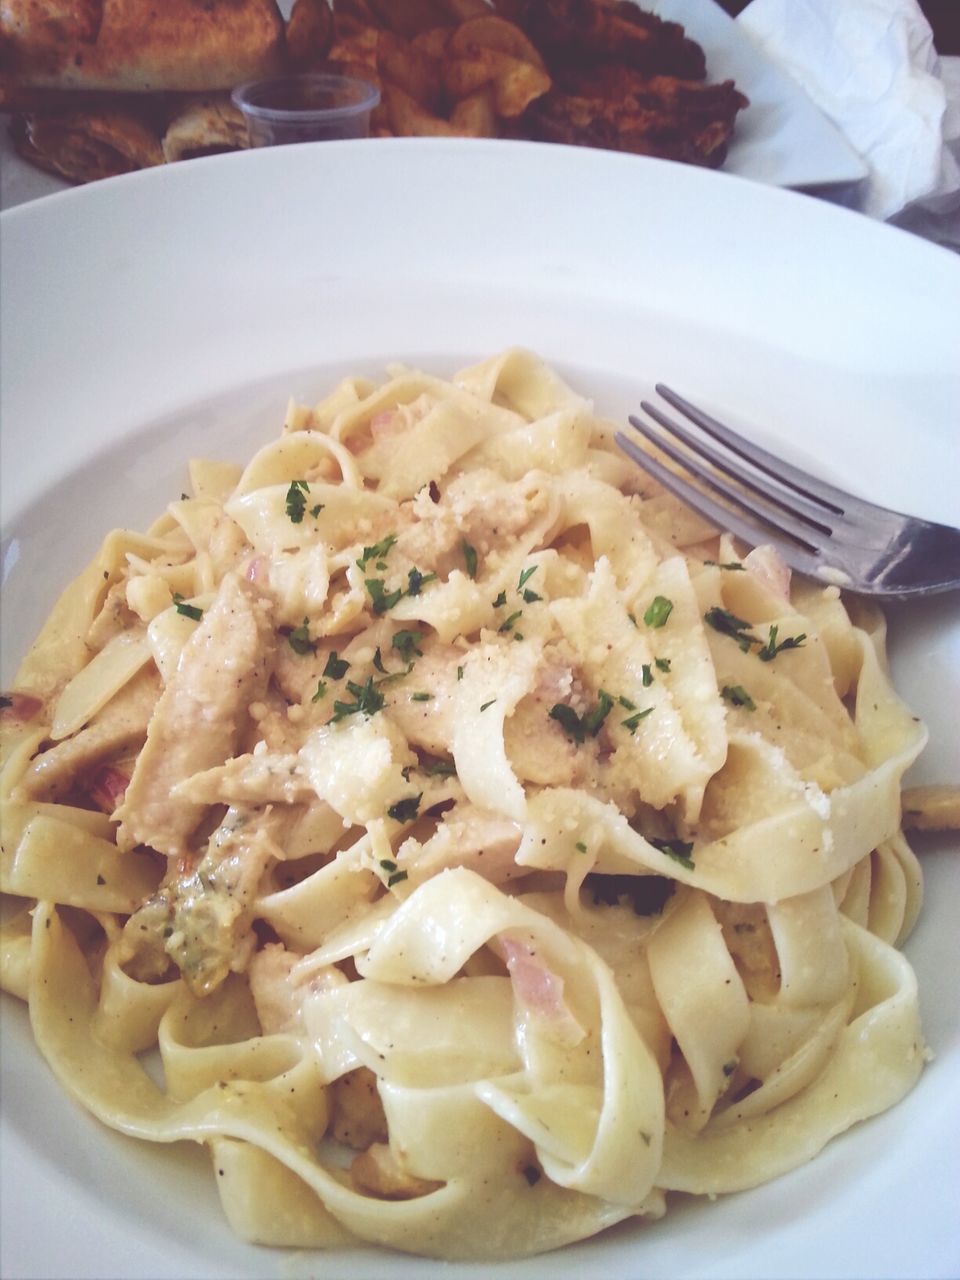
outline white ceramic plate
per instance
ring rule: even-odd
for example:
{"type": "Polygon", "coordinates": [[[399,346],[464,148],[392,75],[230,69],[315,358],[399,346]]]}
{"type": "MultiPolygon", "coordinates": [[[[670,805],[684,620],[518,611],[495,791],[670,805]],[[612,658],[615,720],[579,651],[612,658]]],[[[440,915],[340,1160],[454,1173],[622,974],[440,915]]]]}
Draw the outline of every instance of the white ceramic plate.
{"type": "MultiPolygon", "coordinates": [[[[244,457],[277,429],[288,394],[316,396],[344,371],[376,371],[398,357],[442,372],[516,342],[537,349],[610,414],[624,416],[659,377],[847,486],[902,509],[960,523],[955,470],[960,367],[955,357],[960,261],[942,250],[810,198],[695,169],[605,153],[525,144],[409,141],[317,144],[193,162],[57,195],[2,215],[3,612],[2,657],[6,681],[61,585],[85,563],[110,525],[144,526],[182,488],[189,455],[244,457]]],[[[627,1227],[549,1257],[497,1269],[509,1277],[841,1277],[950,1276],[960,1269],[952,1196],[960,1115],[960,1016],[955,987],[960,862],[950,839],[928,842],[930,901],[907,951],[919,974],[926,1033],[936,1055],[915,1091],[896,1109],[835,1141],[814,1163],[763,1188],[716,1202],[684,1202],[651,1228],[627,1227]]],[[[4,1000],[1,1271],[5,1277],[348,1277],[352,1280],[488,1276],[489,1267],[449,1267],[364,1251],[332,1258],[250,1249],[231,1238],[200,1150],[152,1148],[106,1131],[62,1096],[31,1044],[21,1006],[4,1000]]],[[[934,732],[920,777],[960,777],[953,716],[960,701],[960,603],[955,597],[892,612],[891,632],[897,680],[934,732]]]]}

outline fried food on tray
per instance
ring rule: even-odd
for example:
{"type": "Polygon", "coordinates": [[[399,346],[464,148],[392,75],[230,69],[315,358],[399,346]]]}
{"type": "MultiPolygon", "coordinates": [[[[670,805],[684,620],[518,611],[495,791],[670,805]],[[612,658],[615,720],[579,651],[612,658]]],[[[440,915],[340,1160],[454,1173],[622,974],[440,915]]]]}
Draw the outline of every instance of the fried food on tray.
{"type": "Polygon", "coordinates": [[[730,126],[713,116],[698,117],[696,110],[665,111],[658,106],[643,106],[634,99],[620,100],[552,94],[539,101],[526,120],[530,137],[537,140],[598,147],[718,167],[726,157],[730,126]]]}
{"type": "Polygon", "coordinates": [[[0,7],[0,108],[15,111],[10,130],[17,152],[34,165],[79,183],[189,157],[245,148],[249,143],[243,118],[230,101],[229,89],[245,79],[322,65],[334,36],[334,18],[327,0],[296,0],[286,25],[273,0],[76,0],[6,0],[0,7]]]}
{"type": "Polygon", "coordinates": [[[623,0],[443,0],[350,0],[334,4],[338,36],[331,55],[356,59],[358,44],[370,55],[385,102],[375,120],[375,132],[417,136],[501,136],[616,149],[716,167],[724,161],[738,112],[749,104],[731,81],[708,84],[704,52],[679,24],[662,20],[623,0]],[[462,17],[469,8],[476,16],[462,17]]]}
{"type": "Polygon", "coordinates": [[[65,0],[5,0],[0,7],[0,68],[5,80],[18,87],[139,92],[229,89],[239,82],[283,69],[284,23],[274,0],[65,0]]]}
{"type": "Polygon", "coordinates": [[[564,67],[557,77],[555,90],[537,102],[525,119],[529,137],[540,140],[603,147],[718,167],[724,161],[737,114],[748,102],[731,81],[715,84],[660,75],[648,76],[623,65],[600,64],[591,68],[564,67]]]}
{"type": "Polygon", "coordinates": [[[369,80],[382,91],[371,120],[372,136],[502,137],[601,147],[716,167],[724,162],[738,113],[749,104],[732,81],[709,83],[704,52],[678,23],[663,20],[623,0],[297,0],[285,25],[274,0],[5,0],[0,5],[0,108],[18,112],[11,131],[21,156],[77,182],[154,164],[248,145],[242,119],[230,103],[228,90],[242,80],[276,72],[330,69],[369,80]]]}
{"type": "Polygon", "coordinates": [[[551,65],[600,61],[613,61],[645,71],[700,79],[705,73],[705,56],[700,46],[686,36],[681,24],[666,21],[623,0],[496,0],[496,9],[526,31],[544,53],[551,65]]]}
{"type": "Polygon", "coordinates": [[[133,113],[119,110],[73,110],[16,117],[12,130],[14,143],[20,155],[40,168],[78,182],[95,180],[162,164],[165,158],[157,133],[133,113]]]}
{"type": "Polygon", "coordinates": [[[286,66],[293,71],[309,70],[317,65],[326,55],[331,45],[334,33],[334,21],[333,12],[326,0],[297,0],[285,27],[286,66]]]}
{"type": "Polygon", "coordinates": [[[219,95],[195,99],[184,105],[181,111],[170,120],[163,135],[162,148],[164,160],[168,162],[243,149],[247,146],[247,126],[242,114],[227,97],[219,95]]]}

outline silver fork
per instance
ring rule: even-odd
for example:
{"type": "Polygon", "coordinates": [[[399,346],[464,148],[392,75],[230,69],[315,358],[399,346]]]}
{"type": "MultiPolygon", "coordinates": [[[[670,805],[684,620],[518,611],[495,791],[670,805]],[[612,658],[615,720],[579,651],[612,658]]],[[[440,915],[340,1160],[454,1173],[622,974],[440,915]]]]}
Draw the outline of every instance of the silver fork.
{"type": "Polygon", "coordinates": [[[852,496],[787,463],[750,442],[661,383],[656,385],[657,394],[698,428],[726,448],[721,452],[645,400],[640,408],[669,435],[687,447],[683,450],[640,418],[631,415],[630,424],[692,478],[683,478],[623,433],[617,433],[617,443],[639,465],[684,502],[722,530],[729,531],[751,545],[773,544],[790,567],[817,579],[868,595],[902,597],[932,594],[960,587],[960,530],[897,513],[852,496]],[[715,492],[722,502],[693,483],[693,479],[715,492]],[[743,467],[737,456],[751,465],[743,467]]]}

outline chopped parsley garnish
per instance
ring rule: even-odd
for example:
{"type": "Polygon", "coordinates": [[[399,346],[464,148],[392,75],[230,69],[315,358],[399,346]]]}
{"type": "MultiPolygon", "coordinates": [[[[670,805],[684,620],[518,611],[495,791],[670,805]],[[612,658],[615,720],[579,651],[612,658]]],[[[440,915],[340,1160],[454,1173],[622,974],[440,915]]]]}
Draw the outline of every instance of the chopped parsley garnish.
{"type": "MultiPolygon", "coordinates": [[[[391,609],[406,595],[412,597],[419,596],[423,585],[437,579],[436,573],[424,574],[415,567],[408,571],[406,588],[397,588],[387,591],[384,579],[366,578],[364,582],[372,601],[373,611],[376,615],[381,615],[391,609]]],[[[387,567],[385,562],[378,561],[376,567],[383,570],[387,567]]],[[[367,547],[364,551],[364,558],[370,552],[377,549],[367,547]]],[[[357,560],[357,565],[364,568],[364,560],[357,560]]],[[[395,542],[395,535],[390,536],[395,542]]]]}
{"type": "Polygon", "coordinates": [[[693,842],[687,842],[679,839],[663,840],[655,838],[649,838],[649,843],[672,859],[691,871],[695,869],[694,860],[690,857],[693,847],[693,842]]]}
{"type": "Polygon", "coordinates": [[[654,664],[659,671],[668,672],[671,670],[671,663],[670,659],[656,657],[654,660],[654,664]]]}
{"type": "Polygon", "coordinates": [[[327,690],[327,686],[324,680],[320,679],[318,682],[316,691],[312,697],[310,702],[315,703],[321,700],[326,694],[327,690]]]}
{"type": "Polygon", "coordinates": [[[717,567],[722,570],[735,571],[745,571],[744,565],[739,562],[718,562],[712,559],[708,559],[703,562],[705,565],[717,567]]]}
{"type": "Polygon", "coordinates": [[[464,668],[462,665],[458,665],[457,670],[457,680],[458,682],[462,680],[464,673],[464,668]]]}
{"type": "Polygon", "coordinates": [[[533,565],[522,571],[519,578],[516,591],[521,592],[530,578],[536,571],[539,566],[533,565]]]}
{"type": "Polygon", "coordinates": [[[560,724],[569,737],[576,743],[582,744],[588,734],[595,738],[617,700],[602,688],[598,693],[598,700],[596,705],[582,717],[571,707],[565,704],[556,704],[549,710],[549,716],[560,724]]]}
{"type": "Polygon", "coordinates": [[[310,514],[314,519],[317,518],[320,513],[324,508],[324,504],[316,503],[310,510],[310,514]]]}
{"type": "Polygon", "coordinates": [[[733,706],[742,707],[748,710],[752,711],[756,709],[755,703],[747,691],[740,685],[733,686],[725,685],[721,691],[721,696],[733,706]]]}
{"type": "Polygon", "coordinates": [[[373,663],[374,668],[383,675],[387,674],[386,668],[383,666],[382,655],[380,646],[377,646],[374,654],[373,663]]]}
{"type": "Polygon", "coordinates": [[[379,862],[379,866],[383,869],[389,872],[397,871],[397,864],[393,860],[387,859],[381,859],[379,862]]]}
{"type": "Polygon", "coordinates": [[[522,594],[523,601],[528,604],[540,601],[544,598],[530,588],[525,588],[522,594]]]}
{"type": "Polygon", "coordinates": [[[657,595],[648,607],[643,616],[644,623],[649,627],[660,628],[664,626],[668,619],[673,608],[673,601],[663,596],[657,595]]]}
{"type": "Polygon", "coordinates": [[[309,491],[309,486],[305,480],[292,480],[286,495],[286,513],[291,521],[296,524],[302,522],[306,507],[306,495],[309,491]]]}
{"type": "Polygon", "coordinates": [[[590,736],[596,737],[601,727],[615,703],[615,699],[601,688],[598,692],[598,703],[583,719],[583,727],[590,736]]]}
{"type": "Polygon", "coordinates": [[[402,589],[398,588],[392,591],[386,591],[384,581],[380,579],[365,579],[365,585],[370,595],[373,607],[373,612],[377,615],[381,615],[396,605],[404,594],[402,589]]]}
{"type": "Polygon", "coordinates": [[[184,603],[184,598],[180,593],[175,592],[172,597],[177,613],[197,622],[202,618],[203,610],[198,607],[184,603]]]}
{"type": "Polygon", "coordinates": [[[617,700],[620,705],[626,709],[631,711],[636,710],[636,704],[622,695],[620,695],[617,700]]]}
{"type": "Polygon", "coordinates": [[[747,652],[752,644],[757,642],[755,637],[747,633],[752,624],[723,608],[715,606],[709,609],[704,615],[704,619],[708,625],[719,633],[731,637],[737,641],[742,651],[747,652]]]}
{"type": "Polygon", "coordinates": [[[506,604],[506,592],[502,590],[501,591],[493,602],[493,608],[499,608],[506,604]]]}
{"type": "Polygon", "coordinates": [[[408,797],[396,802],[388,808],[388,816],[399,822],[413,821],[418,816],[419,806],[422,797],[422,793],[415,796],[408,797]]]}
{"type": "Polygon", "coordinates": [[[387,883],[387,887],[390,888],[397,884],[405,881],[408,877],[408,872],[405,870],[398,870],[389,876],[387,883]]]}
{"type": "Polygon", "coordinates": [[[418,646],[424,636],[423,632],[413,629],[404,629],[396,632],[392,638],[391,645],[399,654],[404,661],[411,662],[413,655],[422,656],[422,652],[418,646]]]}
{"type": "Polygon", "coordinates": [[[499,626],[498,631],[500,633],[510,632],[513,628],[515,623],[522,615],[522,610],[518,610],[513,613],[499,626]]]}
{"type": "Polygon", "coordinates": [[[408,581],[407,594],[411,597],[415,597],[419,595],[423,585],[437,579],[437,573],[422,574],[417,568],[411,568],[408,573],[408,581]]]}
{"type": "Polygon", "coordinates": [[[336,723],[351,715],[361,713],[369,717],[382,709],[385,701],[383,696],[375,687],[371,675],[362,686],[352,681],[347,681],[346,689],[355,699],[350,703],[338,700],[334,702],[334,714],[329,723],[336,723]]]}
{"type": "Polygon", "coordinates": [[[422,691],[420,692],[416,692],[411,695],[411,700],[417,702],[424,702],[432,700],[433,695],[428,692],[422,691]]]}
{"type": "Polygon", "coordinates": [[[323,676],[336,680],[342,679],[351,665],[347,660],[339,658],[336,650],[332,650],[329,655],[325,666],[322,673],[323,676]]]}
{"type": "Polygon", "coordinates": [[[315,651],[318,642],[310,639],[308,625],[308,618],[304,617],[302,624],[290,630],[287,637],[290,647],[299,655],[304,656],[315,651]]]}
{"type": "Polygon", "coordinates": [[[577,851],[585,854],[588,851],[587,846],[583,841],[576,841],[575,848],[577,851]]]}
{"type": "Polygon", "coordinates": [[[494,698],[480,705],[480,712],[484,711],[497,700],[494,698]]]}
{"type": "Polygon", "coordinates": [[[474,547],[469,544],[466,540],[462,540],[461,547],[463,552],[467,573],[471,579],[475,579],[477,575],[478,561],[477,553],[474,547]]]}
{"type": "Polygon", "coordinates": [[[550,709],[549,716],[558,722],[570,738],[577,743],[583,743],[585,739],[585,732],[581,718],[569,705],[557,703],[550,709]]]}
{"type": "Polygon", "coordinates": [[[368,561],[372,560],[376,561],[383,560],[397,540],[397,534],[390,534],[380,541],[370,546],[364,546],[362,556],[355,562],[362,571],[366,568],[368,561]]]}
{"type": "Polygon", "coordinates": [[[763,661],[767,662],[771,661],[782,651],[803,647],[806,636],[804,632],[780,642],[777,641],[778,625],[771,625],[769,629],[768,641],[759,649],[757,656],[763,661]]]}
{"type": "Polygon", "coordinates": [[[641,669],[642,673],[642,683],[643,687],[649,687],[653,682],[654,677],[652,673],[651,664],[643,664],[641,669]]]}
{"type": "Polygon", "coordinates": [[[621,722],[622,726],[627,728],[631,734],[635,732],[640,722],[654,711],[654,707],[649,707],[636,712],[621,722]]]}

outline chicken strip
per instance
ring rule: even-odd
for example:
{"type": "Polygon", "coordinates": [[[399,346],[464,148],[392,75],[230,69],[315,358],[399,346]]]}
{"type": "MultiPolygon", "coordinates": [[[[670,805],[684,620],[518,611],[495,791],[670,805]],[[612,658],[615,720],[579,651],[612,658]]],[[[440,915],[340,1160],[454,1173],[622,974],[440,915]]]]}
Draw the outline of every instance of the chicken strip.
{"type": "Polygon", "coordinates": [[[25,773],[20,785],[25,798],[43,801],[61,801],[85,785],[85,779],[100,765],[117,757],[144,740],[149,722],[161,692],[160,676],[152,665],[139,673],[114,696],[90,723],[71,736],[36,757],[25,773]]]}
{"type": "Polygon", "coordinates": [[[174,858],[182,857],[205,809],[202,803],[171,799],[171,790],[180,782],[233,756],[240,733],[246,726],[250,703],[264,696],[275,647],[269,603],[253,584],[236,574],[225,576],[215,599],[184,648],[177,669],[160,698],[118,816],[122,820],[117,840],[122,848],[144,843],[174,858]]]}

